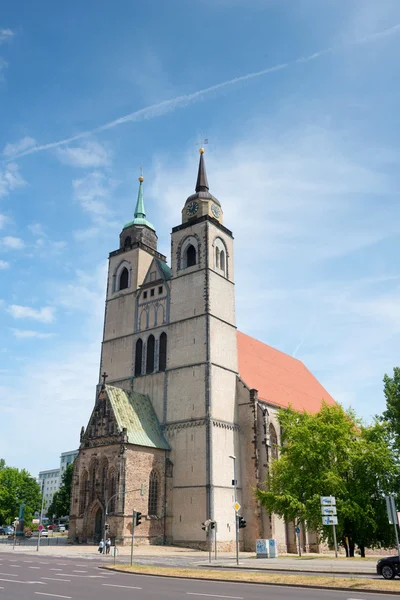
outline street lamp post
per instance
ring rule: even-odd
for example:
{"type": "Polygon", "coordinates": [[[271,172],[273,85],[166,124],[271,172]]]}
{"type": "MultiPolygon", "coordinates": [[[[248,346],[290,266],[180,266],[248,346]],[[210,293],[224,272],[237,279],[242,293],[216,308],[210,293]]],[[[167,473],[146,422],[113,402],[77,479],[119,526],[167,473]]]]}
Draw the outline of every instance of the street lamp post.
{"type": "Polygon", "coordinates": [[[41,531],[40,527],[42,527],[43,512],[44,506],[44,478],[42,481],[42,500],[40,518],[40,522],[39,526],[38,539],[37,546],[36,550],[39,551],[40,543],[41,531]]]}
{"type": "MultiPolygon", "coordinates": [[[[234,508],[235,518],[235,530],[236,552],[236,564],[239,565],[239,540],[238,521],[236,508],[234,508]]],[[[236,504],[237,500],[237,481],[236,476],[237,478],[236,469],[236,456],[232,455],[229,455],[229,458],[233,459],[233,463],[234,479],[233,483],[234,485],[234,504],[236,504]]]]}

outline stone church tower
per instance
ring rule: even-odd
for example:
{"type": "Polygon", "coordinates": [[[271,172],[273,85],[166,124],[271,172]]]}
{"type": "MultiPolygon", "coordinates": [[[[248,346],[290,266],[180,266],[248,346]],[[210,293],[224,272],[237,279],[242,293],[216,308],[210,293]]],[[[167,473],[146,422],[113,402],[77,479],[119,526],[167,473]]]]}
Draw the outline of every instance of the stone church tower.
{"type": "MultiPolygon", "coordinates": [[[[243,546],[253,550],[256,538],[276,537],[282,550],[295,545],[293,526],[263,512],[254,499],[253,489],[265,482],[270,462],[279,454],[279,428],[276,418],[277,407],[291,405],[295,408],[317,410],[322,399],[334,402],[301,362],[236,331],[233,250],[233,234],[224,226],[222,205],[209,191],[202,148],[195,193],[187,198],[182,210],[182,223],[173,228],[171,236],[171,269],[157,249],[157,236],[153,226],[146,218],[143,197],[143,177],[139,177],[139,191],[134,217],[121,231],[119,249],[110,253],[100,373],[104,372],[103,383],[99,384],[95,406],[86,429],[82,428],[80,451],[75,463],[70,520],[71,541],[99,540],[104,530],[106,514],[111,536],[120,544],[130,540],[133,509],[143,513],[142,524],[135,534],[137,541],[204,547],[206,542],[202,522],[209,518],[217,522],[219,549],[233,549],[235,537],[235,522],[233,484],[235,461],[238,498],[249,526],[241,532],[243,546]]],[[[313,542],[305,537],[302,544],[309,547],[313,542]]]]}

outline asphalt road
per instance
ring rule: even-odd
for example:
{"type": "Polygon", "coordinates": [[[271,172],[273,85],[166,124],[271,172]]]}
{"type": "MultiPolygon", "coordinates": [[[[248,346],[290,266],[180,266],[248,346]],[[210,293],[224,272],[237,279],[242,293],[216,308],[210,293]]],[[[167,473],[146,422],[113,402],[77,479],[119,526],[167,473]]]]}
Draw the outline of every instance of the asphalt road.
{"type": "Polygon", "coordinates": [[[148,599],[183,600],[205,600],[209,599],[246,600],[339,600],[378,600],[399,598],[395,595],[365,594],[351,591],[347,592],[300,589],[237,583],[213,582],[187,580],[115,573],[98,569],[99,561],[70,558],[61,559],[46,556],[16,555],[2,554],[0,558],[0,599],[9,600],[49,600],[54,599],[77,600],[144,600],[148,599]]]}

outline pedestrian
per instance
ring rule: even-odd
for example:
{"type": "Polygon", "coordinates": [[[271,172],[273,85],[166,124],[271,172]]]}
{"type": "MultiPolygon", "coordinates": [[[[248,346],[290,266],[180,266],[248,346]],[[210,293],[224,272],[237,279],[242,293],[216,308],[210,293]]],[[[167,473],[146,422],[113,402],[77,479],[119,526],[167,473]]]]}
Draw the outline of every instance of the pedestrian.
{"type": "Polygon", "coordinates": [[[101,541],[100,541],[98,550],[101,555],[103,552],[104,546],[104,542],[102,538],[101,541]]]}
{"type": "Polygon", "coordinates": [[[111,541],[109,537],[106,541],[106,554],[108,555],[110,552],[111,545],[111,541]]]}

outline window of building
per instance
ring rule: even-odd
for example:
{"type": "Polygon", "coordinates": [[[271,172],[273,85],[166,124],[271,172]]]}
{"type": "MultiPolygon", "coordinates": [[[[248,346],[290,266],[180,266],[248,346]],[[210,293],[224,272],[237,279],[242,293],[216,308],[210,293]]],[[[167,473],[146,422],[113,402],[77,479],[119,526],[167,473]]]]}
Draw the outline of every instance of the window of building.
{"type": "Polygon", "coordinates": [[[129,284],[129,275],[128,268],[124,267],[121,272],[119,279],[119,290],[123,290],[128,288],[129,284]]]}
{"type": "Polygon", "coordinates": [[[159,347],[159,371],[165,371],[166,367],[167,359],[167,335],[164,331],[160,336],[159,347]]]}
{"type": "Polygon", "coordinates": [[[150,295],[152,298],[155,294],[155,290],[153,287],[150,291],[150,295]]]}
{"type": "Polygon", "coordinates": [[[145,291],[143,293],[143,298],[146,299],[147,299],[148,293],[149,292],[145,291]]]}
{"type": "Polygon", "coordinates": [[[135,373],[134,371],[135,376],[137,376],[141,375],[142,371],[142,367],[143,347],[143,342],[141,338],[139,338],[136,343],[135,358],[135,373]]]}
{"type": "Polygon", "coordinates": [[[159,485],[157,473],[153,470],[150,474],[149,483],[148,511],[148,516],[157,516],[158,510],[158,501],[159,485]]]}
{"type": "Polygon", "coordinates": [[[195,247],[191,244],[187,247],[186,254],[186,266],[189,267],[196,265],[196,251],[195,247]]]}
{"type": "Polygon", "coordinates": [[[163,286],[159,286],[158,289],[158,293],[160,296],[163,292],[163,286]]]}
{"type": "Polygon", "coordinates": [[[217,246],[216,251],[216,267],[219,268],[220,268],[220,250],[217,246]]]}
{"type": "Polygon", "coordinates": [[[225,252],[222,250],[220,253],[220,267],[225,273],[225,252]]]}
{"type": "Polygon", "coordinates": [[[150,335],[147,341],[147,346],[146,367],[146,374],[148,374],[153,373],[154,369],[154,363],[155,343],[155,339],[153,335],[150,335]]]}
{"type": "Polygon", "coordinates": [[[270,444],[271,452],[271,459],[277,459],[278,457],[278,443],[277,434],[274,425],[270,422],[269,429],[270,444]]]}

